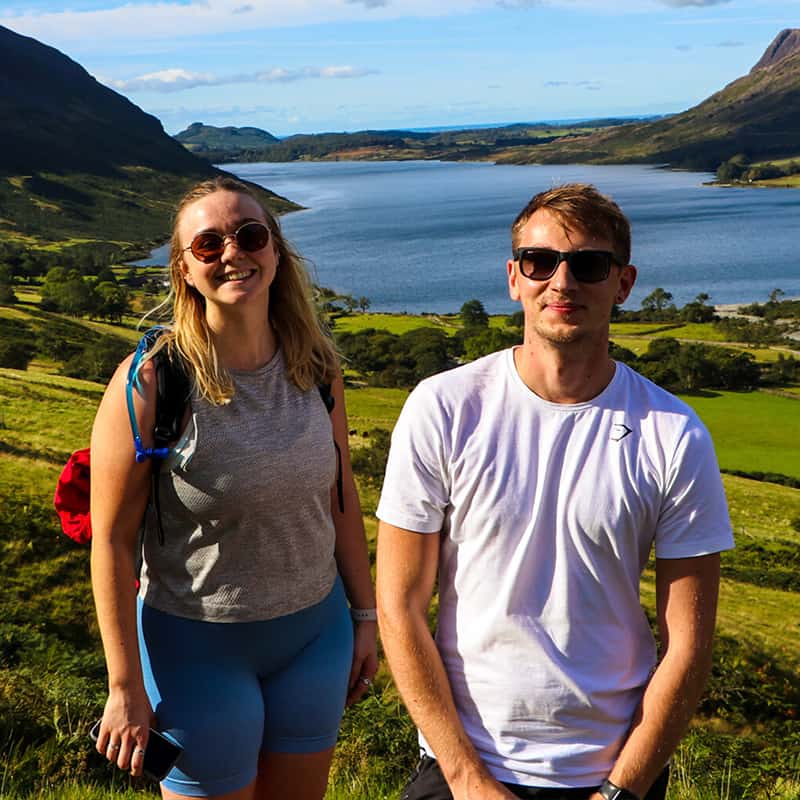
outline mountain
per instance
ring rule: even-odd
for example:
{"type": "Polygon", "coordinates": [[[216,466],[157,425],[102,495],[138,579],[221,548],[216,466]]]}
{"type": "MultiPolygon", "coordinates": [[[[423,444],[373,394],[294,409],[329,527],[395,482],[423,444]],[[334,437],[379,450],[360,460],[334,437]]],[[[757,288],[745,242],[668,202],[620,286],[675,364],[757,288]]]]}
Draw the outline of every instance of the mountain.
{"type": "Polygon", "coordinates": [[[800,50],[800,30],[796,29],[785,29],[780,32],[767,49],[762,57],[751,70],[751,73],[764,68],[770,67],[780,61],[784,58],[800,50]]]}
{"type": "Polygon", "coordinates": [[[800,29],[782,30],[751,71],[689,110],[655,122],[620,126],[583,136],[564,138],[552,143],[503,153],[497,159],[509,163],[547,163],[570,162],[605,163],[657,163],[692,169],[714,170],[723,162],[738,154],[743,154],[751,161],[786,158],[800,155],[800,29]]]}
{"type": "Polygon", "coordinates": [[[264,148],[281,140],[268,132],[254,127],[217,127],[206,125],[200,122],[195,122],[186,129],[175,135],[174,139],[181,143],[188,151],[214,151],[218,152],[255,150],[264,148]]]}
{"type": "MultiPolygon", "coordinates": [[[[159,121],[89,75],[84,68],[54,48],[0,26],[0,243],[4,250],[25,248],[58,249],[80,240],[84,250],[89,242],[108,253],[140,252],[168,237],[174,204],[191,184],[220,173],[206,161],[196,157],[165,133],[159,121]]],[[[269,200],[277,210],[286,210],[294,205],[270,193],[269,200]]]]}

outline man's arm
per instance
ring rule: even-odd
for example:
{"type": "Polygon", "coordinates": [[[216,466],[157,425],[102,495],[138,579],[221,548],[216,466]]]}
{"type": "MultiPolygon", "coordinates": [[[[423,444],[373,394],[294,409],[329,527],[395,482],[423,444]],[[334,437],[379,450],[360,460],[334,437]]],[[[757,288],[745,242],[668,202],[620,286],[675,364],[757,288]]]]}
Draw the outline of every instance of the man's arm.
{"type": "Polygon", "coordinates": [[[455,800],[513,800],[514,796],[491,776],[466,734],[457,712],[444,666],[428,626],[428,610],[434,589],[438,565],[440,537],[434,534],[421,534],[380,522],[377,552],[377,586],[380,629],[385,653],[396,683],[411,716],[432,748],[455,800]]]}
{"type": "Polygon", "coordinates": [[[662,649],[662,657],[646,688],[627,739],[609,776],[610,781],[633,792],[640,797],[644,796],[676,748],[696,709],[710,672],[719,583],[720,555],[717,553],[693,558],[656,559],[656,589],[658,626],[662,649]]]}

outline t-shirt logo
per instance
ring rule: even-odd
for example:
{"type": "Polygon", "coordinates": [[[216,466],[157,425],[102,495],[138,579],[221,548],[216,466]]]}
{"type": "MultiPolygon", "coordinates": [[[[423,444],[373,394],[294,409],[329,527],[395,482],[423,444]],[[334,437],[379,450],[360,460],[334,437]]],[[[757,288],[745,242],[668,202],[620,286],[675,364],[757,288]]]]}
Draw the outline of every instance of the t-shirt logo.
{"type": "Polygon", "coordinates": [[[612,441],[620,441],[633,432],[631,431],[633,430],[623,423],[617,423],[612,425],[612,431],[610,437],[612,441]]]}

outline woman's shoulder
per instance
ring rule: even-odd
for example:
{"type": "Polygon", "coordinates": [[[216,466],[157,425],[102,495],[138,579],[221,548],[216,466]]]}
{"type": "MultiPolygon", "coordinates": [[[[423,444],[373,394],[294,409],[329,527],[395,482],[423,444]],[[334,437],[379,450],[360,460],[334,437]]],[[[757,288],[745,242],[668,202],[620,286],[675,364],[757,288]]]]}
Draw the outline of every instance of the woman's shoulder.
{"type": "Polygon", "coordinates": [[[150,358],[134,366],[135,353],[132,352],[119,363],[107,385],[101,406],[110,407],[113,416],[128,416],[128,384],[130,383],[131,398],[133,402],[137,417],[144,415],[149,416],[148,411],[152,408],[154,413],[156,398],[156,374],[155,365],[150,358]]]}

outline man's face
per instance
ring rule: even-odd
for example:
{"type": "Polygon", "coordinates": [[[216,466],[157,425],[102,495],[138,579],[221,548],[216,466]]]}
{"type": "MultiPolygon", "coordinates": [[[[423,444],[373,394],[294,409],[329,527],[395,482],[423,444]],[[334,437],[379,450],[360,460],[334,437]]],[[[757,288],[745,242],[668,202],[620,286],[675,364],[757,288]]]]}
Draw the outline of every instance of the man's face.
{"type": "MultiPolygon", "coordinates": [[[[510,299],[521,302],[525,318],[525,342],[538,341],[558,346],[580,343],[606,346],[612,305],[622,303],[628,296],[635,282],[636,270],[631,264],[621,267],[612,264],[608,278],[598,283],[580,282],[574,277],[565,260],[560,263],[551,277],[544,280],[532,280],[521,274],[517,261],[509,260],[507,264],[510,299]]],[[[519,233],[518,247],[538,247],[564,252],[579,250],[614,250],[610,241],[593,237],[575,228],[565,228],[561,221],[549,211],[541,209],[534,213],[519,233]]]]}

